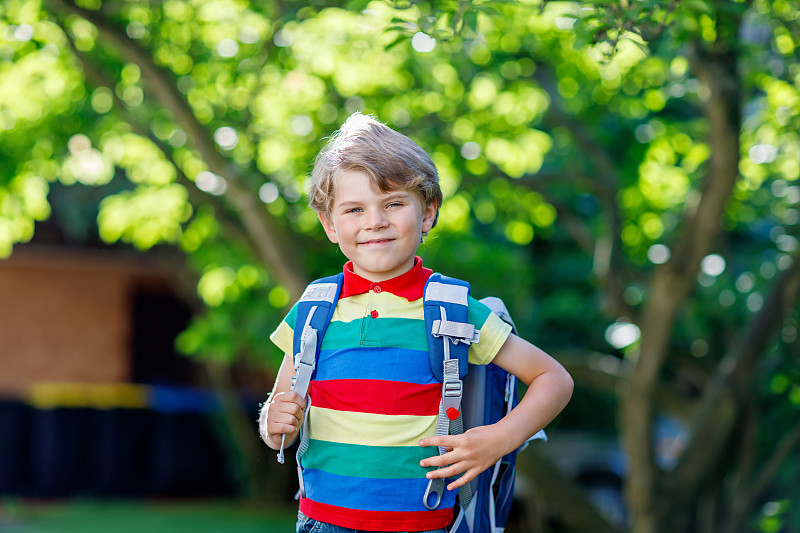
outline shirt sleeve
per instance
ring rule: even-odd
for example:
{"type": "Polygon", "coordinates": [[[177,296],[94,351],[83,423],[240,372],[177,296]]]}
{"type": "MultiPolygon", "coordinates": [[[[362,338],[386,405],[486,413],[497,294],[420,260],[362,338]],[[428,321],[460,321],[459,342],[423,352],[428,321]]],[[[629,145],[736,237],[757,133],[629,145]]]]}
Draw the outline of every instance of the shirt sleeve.
{"type": "Polygon", "coordinates": [[[292,325],[296,322],[297,306],[295,305],[289,313],[280,323],[270,336],[270,340],[285,354],[293,358],[293,336],[294,334],[292,325]]]}
{"type": "Polygon", "coordinates": [[[480,332],[480,339],[478,343],[470,345],[469,354],[469,362],[473,364],[479,364],[483,365],[491,363],[511,332],[511,326],[494,314],[489,307],[470,296],[469,301],[469,320],[480,332]]]}

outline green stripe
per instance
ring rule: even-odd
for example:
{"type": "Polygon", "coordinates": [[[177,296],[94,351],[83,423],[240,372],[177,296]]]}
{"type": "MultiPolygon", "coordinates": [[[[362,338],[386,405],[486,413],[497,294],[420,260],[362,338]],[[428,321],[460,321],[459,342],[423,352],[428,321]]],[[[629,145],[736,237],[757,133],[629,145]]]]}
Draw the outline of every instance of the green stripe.
{"type": "Polygon", "coordinates": [[[426,472],[434,470],[434,468],[423,468],[418,464],[421,460],[438,454],[438,447],[405,446],[401,447],[353,445],[312,439],[308,449],[302,458],[302,467],[323,470],[330,473],[347,476],[377,479],[415,479],[425,477],[426,472]]]}
{"type": "Polygon", "coordinates": [[[286,316],[283,321],[293,330],[295,326],[297,318],[298,310],[298,304],[295,304],[290,311],[286,316]]]}
{"type": "Polygon", "coordinates": [[[428,347],[424,321],[415,319],[403,318],[368,318],[346,322],[331,321],[324,338],[322,348],[326,350],[348,348],[359,346],[387,347],[414,350],[427,351],[428,347]]]}
{"type": "Polygon", "coordinates": [[[491,311],[488,307],[470,296],[468,305],[468,322],[474,325],[476,329],[480,330],[485,323],[491,311]]]}

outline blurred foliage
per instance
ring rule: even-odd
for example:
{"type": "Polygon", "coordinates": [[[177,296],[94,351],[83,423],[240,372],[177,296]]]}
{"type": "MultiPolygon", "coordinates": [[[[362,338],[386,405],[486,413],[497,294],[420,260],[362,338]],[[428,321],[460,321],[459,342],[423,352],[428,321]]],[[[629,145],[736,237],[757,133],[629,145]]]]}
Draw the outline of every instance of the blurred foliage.
{"type": "MultiPolygon", "coordinates": [[[[506,300],[523,336],[552,353],[605,354],[620,364],[636,357],[639,337],[635,314],[647,300],[652,270],[669,259],[684,213],[696,203],[710,169],[709,120],[704,111],[711,95],[694,68],[699,53],[735,53],[742,112],[738,179],[725,212],[723,233],[702,265],[697,284],[673,332],[664,382],[679,394],[692,400],[739,332],[763,306],[767,292],[797,250],[800,192],[800,45],[797,1],[475,1],[426,2],[354,0],[340,7],[327,2],[216,0],[103,1],[5,0],[0,13],[0,257],[33,238],[36,224],[55,215],[63,226],[66,243],[87,242],[86,228],[96,225],[100,239],[142,249],[171,245],[183,253],[203,309],[176,342],[183,353],[231,362],[245,358],[275,368],[281,357],[266,338],[294,297],[288,287],[254,251],[254,239],[232,199],[234,179],[304,254],[294,268],[308,279],[338,270],[344,257],[328,243],[304,197],[304,180],[323,141],[354,110],[370,113],[418,141],[436,161],[445,197],[438,224],[419,251],[431,267],[471,281],[475,295],[497,294],[506,300]],[[608,279],[612,273],[622,283],[622,307],[609,306],[608,279]],[[231,175],[215,170],[202,141],[212,144],[231,175]],[[95,208],[72,205],[97,199],[80,191],[87,186],[104,191],[95,208]]],[[[762,428],[792,427],[800,409],[797,309],[792,305],[752,379],[753,405],[766,409],[762,428]]],[[[799,528],[800,514],[781,502],[800,500],[793,475],[780,475],[764,513],[752,519],[766,532],[799,528]]],[[[614,423],[615,391],[606,391],[602,401],[573,402],[564,419],[614,423]]],[[[776,437],[766,429],[757,453],[766,458],[776,437]]],[[[796,453],[787,472],[799,468],[796,453]]]]}

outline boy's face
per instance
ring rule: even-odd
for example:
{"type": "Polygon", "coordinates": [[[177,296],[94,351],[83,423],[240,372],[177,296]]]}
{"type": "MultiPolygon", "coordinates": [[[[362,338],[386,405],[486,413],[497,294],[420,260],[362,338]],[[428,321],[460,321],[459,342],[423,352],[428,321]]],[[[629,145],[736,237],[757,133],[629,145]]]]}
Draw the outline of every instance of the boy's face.
{"type": "Polygon", "coordinates": [[[334,201],[329,217],[320,214],[320,220],[331,242],[338,243],[345,256],[352,261],[354,272],[364,278],[374,282],[383,281],[405,273],[413,267],[414,259],[423,232],[428,232],[432,228],[437,207],[435,203],[425,208],[416,193],[408,190],[397,190],[383,193],[376,188],[364,172],[343,169],[337,173],[333,193],[334,201]]]}

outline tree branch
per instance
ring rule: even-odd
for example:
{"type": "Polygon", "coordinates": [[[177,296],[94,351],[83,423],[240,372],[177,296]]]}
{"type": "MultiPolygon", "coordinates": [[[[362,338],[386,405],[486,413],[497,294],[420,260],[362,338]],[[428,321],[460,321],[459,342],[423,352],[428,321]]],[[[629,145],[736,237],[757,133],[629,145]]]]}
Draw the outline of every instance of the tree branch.
{"type": "MultiPolygon", "coordinates": [[[[620,387],[624,385],[630,377],[632,367],[631,363],[613,356],[601,353],[567,352],[554,353],[556,358],[582,387],[611,395],[617,395],[620,387]]],[[[689,419],[696,406],[694,402],[679,393],[667,384],[660,384],[656,393],[656,401],[661,410],[673,414],[683,420],[689,419]]]]}
{"type": "Polygon", "coordinates": [[[735,474],[735,480],[732,484],[732,493],[730,499],[729,513],[725,518],[728,525],[726,531],[737,533],[742,530],[750,511],[748,504],[748,498],[752,491],[751,484],[756,458],[756,438],[759,432],[759,412],[754,400],[750,400],[744,408],[742,413],[738,432],[741,436],[738,443],[739,464],[735,474]]]}
{"type": "Polygon", "coordinates": [[[560,173],[544,174],[540,173],[534,176],[524,178],[516,181],[529,189],[545,196],[548,202],[555,207],[557,214],[556,220],[562,222],[564,228],[584,252],[591,256],[595,253],[596,241],[587,225],[577,217],[573,215],[571,210],[566,207],[547,193],[545,185],[551,182],[562,181],[566,178],[573,182],[587,183],[591,180],[588,175],[573,173],[568,174],[560,173]]]}
{"type": "Polygon", "coordinates": [[[620,171],[614,160],[610,156],[606,148],[600,144],[581,122],[576,120],[563,110],[559,93],[556,86],[554,73],[543,64],[537,70],[537,81],[548,94],[551,101],[547,114],[548,121],[554,126],[561,126],[571,132],[575,140],[589,159],[596,172],[589,182],[603,206],[609,228],[609,240],[604,246],[596,247],[592,254],[595,262],[594,271],[601,283],[605,286],[606,300],[605,310],[607,314],[628,316],[633,320],[635,316],[633,308],[626,304],[623,297],[624,289],[621,281],[623,269],[622,248],[620,238],[621,219],[616,199],[620,171]]]}
{"type": "Polygon", "coordinates": [[[238,214],[257,249],[260,258],[294,297],[299,297],[308,281],[299,267],[296,247],[287,245],[291,240],[286,230],[281,228],[244,182],[243,176],[218,150],[206,129],[197,119],[188,103],[171,80],[171,74],[157,66],[148,52],[105,19],[99,12],[87,10],[61,0],[52,0],[66,11],[79,16],[91,23],[97,28],[104,41],[115,47],[127,61],[137,64],[141,71],[143,81],[151,95],[163,108],[171,113],[175,121],[186,131],[191,142],[196,146],[208,168],[215,174],[225,177],[228,185],[225,196],[238,214]]]}
{"type": "Polygon", "coordinates": [[[150,140],[174,166],[179,182],[188,192],[190,200],[193,205],[207,205],[213,210],[216,220],[220,223],[223,233],[227,234],[228,238],[243,244],[253,258],[257,258],[258,254],[250,237],[240,225],[238,220],[231,218],[216,197],[202,192],[197,188],[196,184],[185,175],[180,166],[176,163],[171,150],[159,139],[155,136],[151,130],[129,111],[123,101],[117,96],[113,83],[96,68],[85,55],[76,48],[73,41],[62,22],[58,20],[57,22],[66,35],[75,56],[80,62],[88,83],[96,87],[104,87],[110,90],[117,109],[126,123],[130,125],[137,134],[150,140]]]}
{"type": "MultiPolygon", "coordinates": [[[[520,472],[528,476],[533,482],[547,488],[535,492],[542,498],[557,512],[559,517],[566,523],[570,531],[590,531],[594,533],[620,533],[617,529],[606,520],[589,501],[584,492],[574,483],[564,477],[538,449],[537,443],[533,443],[530,447],[518,456],[518,465],[520,472]]],[[[536,504],[530,504],[534,509],[536,504]]]]}
{"type": "Polygon", "coordinates": [[[746,508],[752,508],[774,478],[778,471],[789,455],[800,443],[800,422],[790,432],[784,435],[767,463],[763,468],[758,476],[752,484],[752,488],[746,501],[746,508]]]}
{"type": "Polygon", "coordinates": [[[750,323],[739,340],[732,343],[730,350],[718,366],[702,398],[690,428],[690,440],[673,474],[672,486],[685,488],[699,486],[719,456],[735,424],[737,415],[747,394],[752,373],[766,344],[772,340],[772,334],[780,327],[782,315],[797,302],[800,291],[800,252],[794,258],[792,265],[775,280],[762,308],[750,323]]]}

